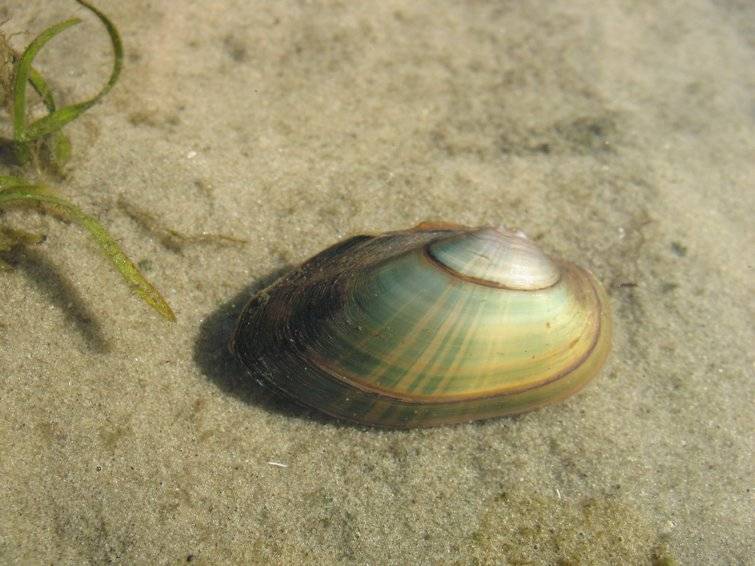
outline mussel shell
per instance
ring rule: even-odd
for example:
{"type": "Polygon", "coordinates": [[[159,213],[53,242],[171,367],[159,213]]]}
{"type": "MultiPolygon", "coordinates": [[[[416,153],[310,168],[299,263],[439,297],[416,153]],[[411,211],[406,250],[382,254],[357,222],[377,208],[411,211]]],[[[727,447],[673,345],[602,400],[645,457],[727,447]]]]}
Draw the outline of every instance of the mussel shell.
{"type": "MultiPolygon", "coordinates": [[[[332,416],[371,425],[391,427],[433,426],[524,412],[561,399],[577,391],[600,370],[610,349],[611,329],[608,299],[600,283],[586,270],[566,261],[535,257],[534,262],[539,264],[534,288],[508,287],[509,276],[491,281],[461,273],[439,260],[429,250],[446,248],[448,240],[471,238],[492,230],[494,246],[497,233],[503,247],[518,243],[510,232],[439,224],[423,224],[412,229],[373,236],[356,236],[326,249],[255,296],[241,314],[232,347],[253,376],[261,383],[332,416]]],[[[478,266],[481,253],[469,259],[473,275],[486,272],[478,266]]],[[[527,265],[527,256],[520,253],[515,260],[527,265]]],[[[460,245],[461,254],[476,255],[460,245]]]]}

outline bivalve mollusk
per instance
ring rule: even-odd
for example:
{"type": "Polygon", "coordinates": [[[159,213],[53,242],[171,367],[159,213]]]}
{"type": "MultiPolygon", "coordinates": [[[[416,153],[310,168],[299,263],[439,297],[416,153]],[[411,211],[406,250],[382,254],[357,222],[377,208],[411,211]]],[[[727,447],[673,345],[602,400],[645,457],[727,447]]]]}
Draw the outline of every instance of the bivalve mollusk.
{"type": "Polygon", "coordinates": [[[573,395],[600,370],[610,350],[611,322],[607,295],[595,277],[588,271],[569,262],[549,257],[521,233],[497,227],[472,228],[446,223],[424,223],[408,230],[353,237],[324,250],[255,296],[241,314],[231,347],[255,379],[306,405],[335,417],[370,425],[401,428],[433,426],[525,412],[573,395]]]}

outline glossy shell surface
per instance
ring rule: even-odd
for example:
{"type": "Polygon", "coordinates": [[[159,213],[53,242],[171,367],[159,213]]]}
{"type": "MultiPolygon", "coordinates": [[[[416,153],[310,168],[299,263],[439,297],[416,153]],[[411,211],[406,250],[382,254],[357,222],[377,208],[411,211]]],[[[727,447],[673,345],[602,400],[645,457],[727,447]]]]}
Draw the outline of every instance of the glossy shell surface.
{"type": "Polygon", "coordinates": [[[356,236],[325,250],[256,295],[240,316],[232,347],[254,378],[302,403],[336,417],[370,425],[396,427],[434,426],[524,412],[559,400],[577,391],[599,371],[610,349],[611,326],[607,295],[591,272],[565,261],[550,258],[522,234],[499,228],[469,228],[450,224],[424,223],[412,229],[373,236],[356,236]]]}

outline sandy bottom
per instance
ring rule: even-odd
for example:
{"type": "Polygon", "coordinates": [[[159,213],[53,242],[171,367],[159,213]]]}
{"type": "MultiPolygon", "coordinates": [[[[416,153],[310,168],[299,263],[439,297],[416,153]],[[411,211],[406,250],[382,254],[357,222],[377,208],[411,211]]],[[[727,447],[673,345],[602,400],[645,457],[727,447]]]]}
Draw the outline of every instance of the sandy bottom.
{"type": "MultiPolygon", "coordinates": [[[[75,149],[66,178],[50,182],[103,222],[171,302],[179,322],[167,324],[134,297],[84,232],[31,210],[3,213],[0,223],[48,235],[45,242],[5,256],[16,268],[0,276],[0,563],[270,563],[443,564],[753,564],[753,530],[753,287],[755,168],[753,3],[743,2],[477,2],[97,1],[123,35],[127,57],[121,81],[101,104],[67,128],[75,149]],[[520,227],[550,252],[587,266],[606,284],[614,312],[615,348],[601,376],[574,399],[524,416],[427,430],[383,431],[338,423],[274,397],[250,381],[225,348],[239,310],[250,294],[292,265],[350,234],[406,228],[426,219],[520,227]]],[[[85,21],[50,43],[37,63],[64,102],[73,102],[95,93],[109,71],[109,43],[99,23],[71,0],[37,0],[0,6],[1,29],[19,50],[48,25],[74,15],[85,21]]]]}

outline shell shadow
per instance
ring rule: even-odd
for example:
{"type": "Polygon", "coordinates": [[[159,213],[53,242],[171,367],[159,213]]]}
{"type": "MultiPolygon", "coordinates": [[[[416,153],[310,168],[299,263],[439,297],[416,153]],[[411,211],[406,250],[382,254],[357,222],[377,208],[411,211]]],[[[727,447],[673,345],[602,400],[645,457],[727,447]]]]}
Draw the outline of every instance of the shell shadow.
{"type": "Polygon", "coordinates": [[[194,347],[193,358],[204,375],[222,391],[239,399],[245,403],[261,406],[267,411],[281,414],[288,417],[313,421],[332,426],[356,428],[370,430],[362,425],[348,423],[337,420],[294,401],[273,390],[258,383],[229,349],[229,344],[235,329],[238,316],[249,301],[256,293],[273,283],[280,277],[291,270],[291,265],[275,270],[266,276],[255,281],[211,313],[201,324],[194,347]]]}

